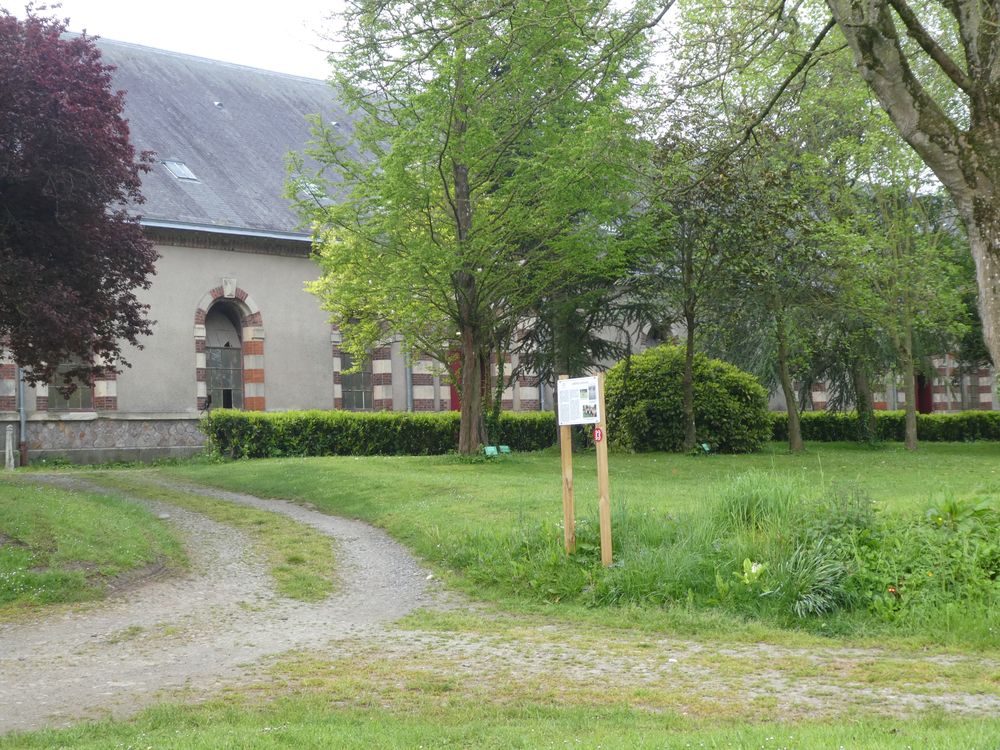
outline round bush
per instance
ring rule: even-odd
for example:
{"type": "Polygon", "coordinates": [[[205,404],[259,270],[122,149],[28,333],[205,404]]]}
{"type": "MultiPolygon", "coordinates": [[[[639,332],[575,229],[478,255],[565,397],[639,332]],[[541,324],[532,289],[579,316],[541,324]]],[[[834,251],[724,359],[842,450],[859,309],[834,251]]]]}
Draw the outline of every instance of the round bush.
{"type": "MultiPolygon", "coordinates": [[[[608,371],[606,378],[609,436],[610,440],[621,447],[637,451],[659,450],[681,452],[685,433],[682,405],[682,384],[685,353],[683,347],[664,345],[647,350],[620,362],[608,371]]],[[[768,411],[766,391],[754,377],[727,363],[696,354],[694,361],[694,409],[698,443],[707,443],[714,452],[744,453],[758,451],[773,433],[768,411]]]]}

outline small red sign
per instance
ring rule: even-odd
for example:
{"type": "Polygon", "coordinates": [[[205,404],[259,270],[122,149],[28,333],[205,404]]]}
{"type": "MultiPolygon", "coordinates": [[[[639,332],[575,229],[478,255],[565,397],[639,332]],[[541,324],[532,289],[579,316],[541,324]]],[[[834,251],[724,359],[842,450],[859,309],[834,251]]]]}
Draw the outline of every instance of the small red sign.
{"type": "Polygon", "coordinates": [[[603,430],[599,426],[594,429],[594,442],[600,442],[603,440],[604,436],[603,430]]]}

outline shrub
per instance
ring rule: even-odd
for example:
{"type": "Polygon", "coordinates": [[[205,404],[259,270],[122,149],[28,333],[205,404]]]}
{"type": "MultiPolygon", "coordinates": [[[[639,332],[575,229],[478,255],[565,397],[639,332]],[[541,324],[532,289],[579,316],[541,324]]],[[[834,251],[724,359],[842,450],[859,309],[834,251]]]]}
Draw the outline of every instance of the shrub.
{"type": "MultiPolygon", "coordinates": [[[[620,362],[608,372],[606,382],[609,436],[618,446],[637,451],[656,450],[681,451],[685,431],[682,408],[682,382],[685,354],[681,347],[665,345],[651,349],[620,362]]],[[[743,453],[759,450],[772,435],[773,429],[767,409],[767,393],[754,377],[729,364],[697,354],[694,361],[694,408],[698,442],[708,444],[713,451],[743,453]]]]}
{"type": "MultiPolygon", "coordinates": [[[[917,414],[918,439],[930,442],[945,441],[963,442],[985,440],[1000,440],[1000,412],[986,411],[968,411],[950,414],[917,414]]],[[[855,441],[859,432],[856,412],[838,412],[819,411],[801,413],[800,418],[803,439],[809,441],[855,441]]],[[[876,416],[876,439],[887,441],[903,441],[905,432],[905,413],[901,411],[877,411],[876,416]]],[[[770,416],[772,429],[772,440],[787,441],[787,415],[783,412],[772,412],[770,416]]]]}
{"type": "MultiPolygon", "coordinates": [[[[232,458],[351,455],[426,455],[443,454],[456,449],[459,426],[459,412],[427,413],[316,411],[273,413],[251,412],[217,409],[202,419],[201,428],[208,436],[212,447],[222,455],[232,458]]],[[[506,444],[519,451],[539,450],[554,444],[557,433],[552,412],[502,413],[495,442],[506,444]]]]}

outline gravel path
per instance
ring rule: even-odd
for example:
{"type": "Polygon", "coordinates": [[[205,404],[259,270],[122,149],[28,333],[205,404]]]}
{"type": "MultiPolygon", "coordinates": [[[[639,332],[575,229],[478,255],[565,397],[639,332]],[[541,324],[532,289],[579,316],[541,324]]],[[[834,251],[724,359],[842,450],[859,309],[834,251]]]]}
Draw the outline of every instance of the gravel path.
{"type": "MultiPolygon", "coordinates": [[[[242,533],[198,514],[172,506],[143,500],[156,513],[167,514],[185,541],[192,564],[189,575],[153,581],[98,604],[67,609],[61,614],[31,621],[0,624],[0,732],[68,724],[87,716],[130,713],[180,688],[206,692],[232,679],[263,657],[299,648],[318,647],[336,650],[336,641],[379,632],[381,626],[436,600],[427,583],[427,574],[404,548],[381,531],[363,523],[330,516],[286,502],[213,491],[211,495],[291,517],[332,537],[341,585],[334,595],[319,603],[295,602],[277,595],[263,563],[242,533]]],[[[34,475],[30,478],[82,490],[98,489],[79,477],[66,475],[34,475]]]]}

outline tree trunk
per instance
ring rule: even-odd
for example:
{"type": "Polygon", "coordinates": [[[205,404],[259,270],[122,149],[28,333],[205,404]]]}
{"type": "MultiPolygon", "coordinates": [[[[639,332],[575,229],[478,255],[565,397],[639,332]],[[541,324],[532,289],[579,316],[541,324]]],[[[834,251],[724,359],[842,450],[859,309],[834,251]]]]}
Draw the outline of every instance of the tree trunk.
{"type": "Polygon", "coordinates": [[[912,328],[908,323],[904,329],[904,336],[901,349],[904,380],[905,408],[905,435],[904,442],[907,450],[916,450],[918,443],[916,413],[916,391],[912,342],[912,328]]]}
{"type": "Polygon", "coordinates": [[[871,443],[876,440],[877,434],[872,391],[870,385],[867,374],[861,361],[857,358],[852,358],[849,363],[858,421],[857,441],[864,443],[871,443]]]}
{"type": "Polygon", "coordinates": [[[1000,363],[1000,207],[988,214],[984,211],[978,212],[978,216],[970,215],[966,217],[966,225],[972,253],[976,266],[979,308],[982,325],[984,341],[994,363],[1000,363]]]}
{"type": "Polygon", "coordinates": [[[459,454],[470,455],[477,452],[484,439],[482,432],[482,372],[480,356],[480,345],[473,325],[464,325],[461,331],[461,409],[460,413],[459,454]]]}
{"type": "Polygon", "coordinates": [[[783,312],[777,311],[775,318],[776,335],[778,346],[778,373],[786,403],[786,410],[788,418],[788,428],[789,450],[793,452],[800,452],[804,449],[798,412],[796,405],[796,398],[788,366],[788,357],[787,336],[783,312]]]}
{"type": "Polygon", "coordinates": [[[695,321],[694,314],[685,309],[686,341],[685,360],[682,384],[682,408],[685,425],[685,433],[683,445],[683,451],[690,451],[694,449],[697,439],[694,409],[693,378],[693,367],[695,339],[695,321]]]}

